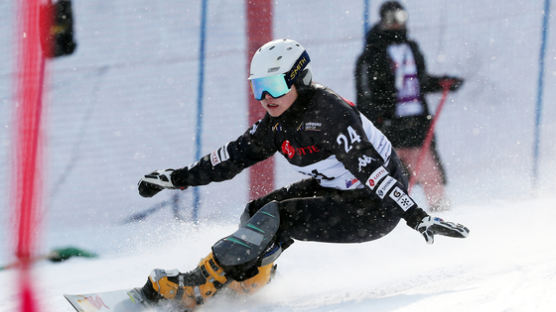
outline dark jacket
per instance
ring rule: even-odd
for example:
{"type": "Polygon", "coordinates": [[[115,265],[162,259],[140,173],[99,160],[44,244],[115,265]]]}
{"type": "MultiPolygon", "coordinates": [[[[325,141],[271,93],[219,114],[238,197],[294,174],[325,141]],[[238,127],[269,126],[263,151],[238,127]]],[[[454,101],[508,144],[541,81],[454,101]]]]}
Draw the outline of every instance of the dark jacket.
{"type": "Polygon", "coordinates": [[[383,31],[377,24],[367,33],[366,46],[363,52],[358,58],[355,72],[358,109],[378,127],[390,140],[394,147],[417,147],[422,145],[432,118],[424,94],[431,92],[442,91],[439,82],[440,78],[427,74],[424,58],[416,42],[407,38],[405,31],[383,31]],[[417,77],[420,88],[419,98],[423,108],[419,115],[407,117],[398,117],[395,113],[397,98],[395,84],[395,72],[392,60],[388,54],[387,49],[391,44],[408,44],[413,56],[417,70],[417,77]]]}
{"type": "Polygon", "coordinates": [[[299,97],[287,111],[278,117],[271,117],[268,113],[237,139],[228,143],[192,165],[175,171],[172,175],[172,182],[177,186],[193,186],[231,179],[242,170],[279,152],[297,171],[314,179],[322,186],[348,192],[352,190],[368,190],[369,196],[377,198],[383,207],[401,208],[406,212],[404,218],[412,225],[416,225],[419,216],[414,214],[420,210],[407,194],[407,181],[400,181],[402,169],[399,161],[391,161],[391,157],[397,158],[389,140],[366,118],[352,105],[329,89],[322,86],[313,84],[310,88],[298,89],[299,97]]]}

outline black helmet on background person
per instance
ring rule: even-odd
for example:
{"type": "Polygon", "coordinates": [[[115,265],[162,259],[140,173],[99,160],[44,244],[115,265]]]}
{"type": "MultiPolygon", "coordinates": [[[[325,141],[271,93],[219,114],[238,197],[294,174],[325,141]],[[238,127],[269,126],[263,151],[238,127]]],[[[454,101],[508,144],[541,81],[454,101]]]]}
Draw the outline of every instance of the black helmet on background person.
{"type": "Polygon", "coordinates": [[[397,1],[385,1],[381,6],[379,11],[380,13],[381,24],[386,28],[396,27],[399,28],[405,28],[405,25],[408,18],[408,14],[404,7],[397,1]]]}

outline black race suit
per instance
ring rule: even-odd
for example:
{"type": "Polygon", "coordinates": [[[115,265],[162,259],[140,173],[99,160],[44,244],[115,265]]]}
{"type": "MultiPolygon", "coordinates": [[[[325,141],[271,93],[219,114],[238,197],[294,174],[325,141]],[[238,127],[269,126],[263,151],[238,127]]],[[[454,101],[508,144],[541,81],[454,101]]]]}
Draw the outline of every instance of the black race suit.
{"type": "Polygon", "coordinates": [[[377,239],[389,233],[403,217],[413,229],[426,213],[419,208],[407,194],[407,180],[405,172],[388,139],[352,105],[329,89],[315,84],[308,88],[298,89],[299,97],[285,113],[275,118],[267,114],[236,140],[230,142],[188,167],[176,170],[171,177],[175,186],[194,186],[230,179],[244,169],[271,156],[277,151],[282,154],[293,167],[308,178],[273,192],[261,198],[252,201],[247,205],[244,215],[250,216],[263,206],[273,200],[278,201],[280,213],[280,236],[299,240],[342,243],[362,242],[377,239]]]}

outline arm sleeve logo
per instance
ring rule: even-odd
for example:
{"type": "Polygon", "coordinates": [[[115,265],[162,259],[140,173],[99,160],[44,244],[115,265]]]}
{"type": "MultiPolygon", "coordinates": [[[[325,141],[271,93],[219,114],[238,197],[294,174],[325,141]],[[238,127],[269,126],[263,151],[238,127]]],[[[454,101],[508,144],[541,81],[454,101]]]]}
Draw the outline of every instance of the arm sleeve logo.
{"type": "Polygon", "coordinates": [[[229,145],[225,144],[227,145],[223,146],[210,154],[210,158],[211,164],[213,167],[229,159],[229,155],[227,151],[227,146],[229,145]]]}

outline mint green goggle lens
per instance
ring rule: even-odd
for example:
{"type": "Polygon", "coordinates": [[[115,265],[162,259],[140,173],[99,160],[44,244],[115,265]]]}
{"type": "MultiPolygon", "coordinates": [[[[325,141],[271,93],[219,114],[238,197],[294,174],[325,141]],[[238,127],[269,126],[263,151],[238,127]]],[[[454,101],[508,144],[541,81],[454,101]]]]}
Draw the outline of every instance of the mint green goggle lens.
{"type": "Polygon", "coordinates": [[[285,74],[276,75],[267,77],[252,79],[250,81],[253,93],[255,99],[261,101],[264,97],[265,92],[272,96],[273,98],[277,98],[283,96],[291,90],[288,86],[285,79],[285,74]]]}

